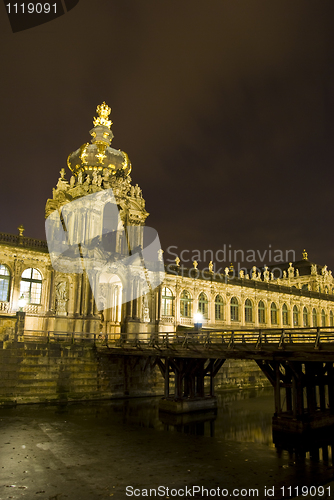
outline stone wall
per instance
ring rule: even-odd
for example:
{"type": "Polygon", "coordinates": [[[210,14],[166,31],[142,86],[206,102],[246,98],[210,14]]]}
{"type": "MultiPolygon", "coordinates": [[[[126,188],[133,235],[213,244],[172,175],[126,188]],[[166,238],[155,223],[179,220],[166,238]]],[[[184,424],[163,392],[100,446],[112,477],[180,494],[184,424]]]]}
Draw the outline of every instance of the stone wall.
{"type": "Polygon", "coordinates": [[[158,372],[147,367],[144,373],[144,360],[139,358],[128,359],[111,357],[103,354],[99,355],[92,346],[68,345],[57,343],[49,343],[4,341],[0,343],[0,405],[60,401],[72,401],[102,399],[130,396],[141,396],[154,395],[161,392],[162,380],[158,372]]]}
{"type": "Polygon", "coordinates": [[[262,387],[270,385],[269,381],[257,365],[255,361],[251,360],[241,360],[227,359],[218,373],[215,379],[215,389],[230,389],[228,390],[241,389],[255,387],[262,387]]]}
{"type": "MultiPolygon", "coordinates": [[[[29,342],[17,342],[12,340],[0,342],[0,405],[27,403],[77,401],[129,397],[163,395],[163,379],[157,367],[153,368],[141,357],[115,357],[107,353],[99,353],[91,346],[76,344],[29,342]]],[[[217,389],[239,389],[245,387],[263,386],[268,382],[253,361],[247,361],[227,360],[223,366],[216,378],[215,385],[217,389]]]]}

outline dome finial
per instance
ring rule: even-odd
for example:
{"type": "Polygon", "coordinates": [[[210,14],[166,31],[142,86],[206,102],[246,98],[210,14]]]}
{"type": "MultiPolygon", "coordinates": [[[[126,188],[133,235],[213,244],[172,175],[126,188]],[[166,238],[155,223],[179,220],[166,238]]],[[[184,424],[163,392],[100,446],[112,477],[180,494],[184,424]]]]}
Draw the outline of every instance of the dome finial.
{"type": "Polygon", "coordinates": [[[93,123],[95,127],[100,125],[108,127],[110,129],[112,122],[111,120],[108,120],[111,109],[104,101],[102,104],[97,106],[96,111],[97,112],[99,116],[98,118],[94,117],[93,123]]]}
{"type": "Polygon", "coordinates": [[[304,248],[303,254],[302,252],[303,260],[308,260],[308,254],[304,248]]]}

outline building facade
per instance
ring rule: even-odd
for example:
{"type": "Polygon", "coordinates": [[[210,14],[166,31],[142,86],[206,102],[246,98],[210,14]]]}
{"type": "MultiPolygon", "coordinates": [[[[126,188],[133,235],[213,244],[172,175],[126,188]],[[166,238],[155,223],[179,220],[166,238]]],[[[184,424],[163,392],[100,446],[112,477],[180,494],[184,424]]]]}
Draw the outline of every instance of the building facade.
{"type": "MultiPolygon", "coordinates": [[[[24,328],[26,334],[43,335],[54,332],[74,332],[82,334],[101,333],[113,338],[121,332],[140,332],[171,331],[193,327],[195,313],[201,313],[203,327],[216,329],[233,328],[278,328],[334,326],[334,283],[331,271],[310,261],[305,250],[300,261],[277,265],[275,273],[270,269],[242,271],[235,277],[233,267],[226,268],[223,275],[213,272],[214,263],[210,263],[208,270],[199,270],[196,261],[193,268],[187,270],[177,257],[174,264],[165,266],[162,283],[155,287],[143,258],[144,242],[143,230],[148,216],[140,187],[133,184],[130,176],[131,164],[127,154],[110,146],[113,136],[109,118],[110,108],[104,103],[97,108],[98,116],[90,133],[92,137],[91,143],[86,143],[69,156],[67,162],[71,175],[68,181],[63,168],[51,198],[46,202],[45,218],[53,223],[47,227],[49,241],[57,241],[59,234],[65,235],[58,245],[61,265],[57,261],[57,249],[50,249],[45,241],[25,237],[21,226],[18,236],[0,233],[0,333],[5,334],[20,307],[26,312],[24,328]],[[86,244],[92,265],[89,270],[80,264],[84,257],[82,249],[86,244]],[[139,257],[127,269],[123,262],[132,256],[135,248],[139,257]],[[71,251],[80,241],[83,245],[74,259],[71,251]],[[98,294],[92,285],[92,273],[99,284],[98,294]],[[74,205],[77,219],[72,218],[74,205]]],[[[162,252],[158,252],[156,265],[162,264],[162,252]]]]}

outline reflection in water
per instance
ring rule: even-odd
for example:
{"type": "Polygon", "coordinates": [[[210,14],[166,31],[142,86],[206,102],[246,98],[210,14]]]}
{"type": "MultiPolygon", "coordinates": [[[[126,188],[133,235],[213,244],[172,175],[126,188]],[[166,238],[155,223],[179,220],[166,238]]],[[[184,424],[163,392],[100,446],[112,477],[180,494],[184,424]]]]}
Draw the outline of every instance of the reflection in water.
{"type": "Polygon", "coordinates": [[[249,460],[249,449],[252,457],[262,463],[262,455],[267,456],[269,449],[272,462],[268,465],[269,477],[275,467],[287,468],[286,474],[295,473],[297,478],[304,475],[312,482],[314,477],[324,482],[329,480],[332,474],[332,446],[334,439],[326,440],[327,436],[313,436],[309,439],[285,440],[279,435],[272,436],[272,418],[274,411],[274,399],[273,390],[269,387],[259,389],[217,393],[218,410],[184,415],[175,415],[158,412],[159,398],[143,398],[85,403],[72,403],[64,405],[25,405],[14,408],[1,409],[1,417],[28,417],[42,419],[46,422],[54,422],[55,415],[65,421],[80,422],[80,426],[90,425],[93,421],[95,426],[106,425],[110,428],[132,430],[143,428],[153,429],[157,432],[177,432],[214,439],[215,444],[222,449],[228,458],[235,448],[238,448],[239,457],[244,463],[249,460]]]}
{"type": "Polygon", "coordinates": [[[273,433],[273,440],[277,449],[278,457],[285,453],[288,453],[289,457],[300,461],[304,459],[309,459],[313,462],[323,462],[327,464],[333,464],[333,456],[332,452],[334,445],[334,436],[326,430],[317,430],[302,436],[288,436],[284,433],[276,432],[273,433]]]}
{"type": "Polygon", "coordinates": [[[207,410],[207,411],[184,414],[173,414],[159,411],[159,419],[164,425],[164,431],[175,430],[187,434],[214,437],[215,435],[215,422],[217,415],[217,410],[207,410]]]}

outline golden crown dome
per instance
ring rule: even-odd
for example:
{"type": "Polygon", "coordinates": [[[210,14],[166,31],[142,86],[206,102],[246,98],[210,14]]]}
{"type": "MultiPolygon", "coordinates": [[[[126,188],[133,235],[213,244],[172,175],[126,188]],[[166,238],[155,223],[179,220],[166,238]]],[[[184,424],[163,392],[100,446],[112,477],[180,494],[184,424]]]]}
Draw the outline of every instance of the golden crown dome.
{"type": "Polygon", "coordinates": [[[127,154],[124,152],[111,148],[110,144],[114,136],[110,129],[112,122],[109,118],[111,109],[104,101],[101,105],[97,106],[96,110],[98,117],[93,119],[94,128],[90,132],[92,138],[90,143],[86,143],[74,152],[70,154],[67,160],[67,164],[70,169],[76,176],[80,171],[87,174],[93,173],[94,170],[100,171],[109,170],[111,174],[120,177],[125,177],[129,175],[131,171],[131,164],[127,154]]]}

